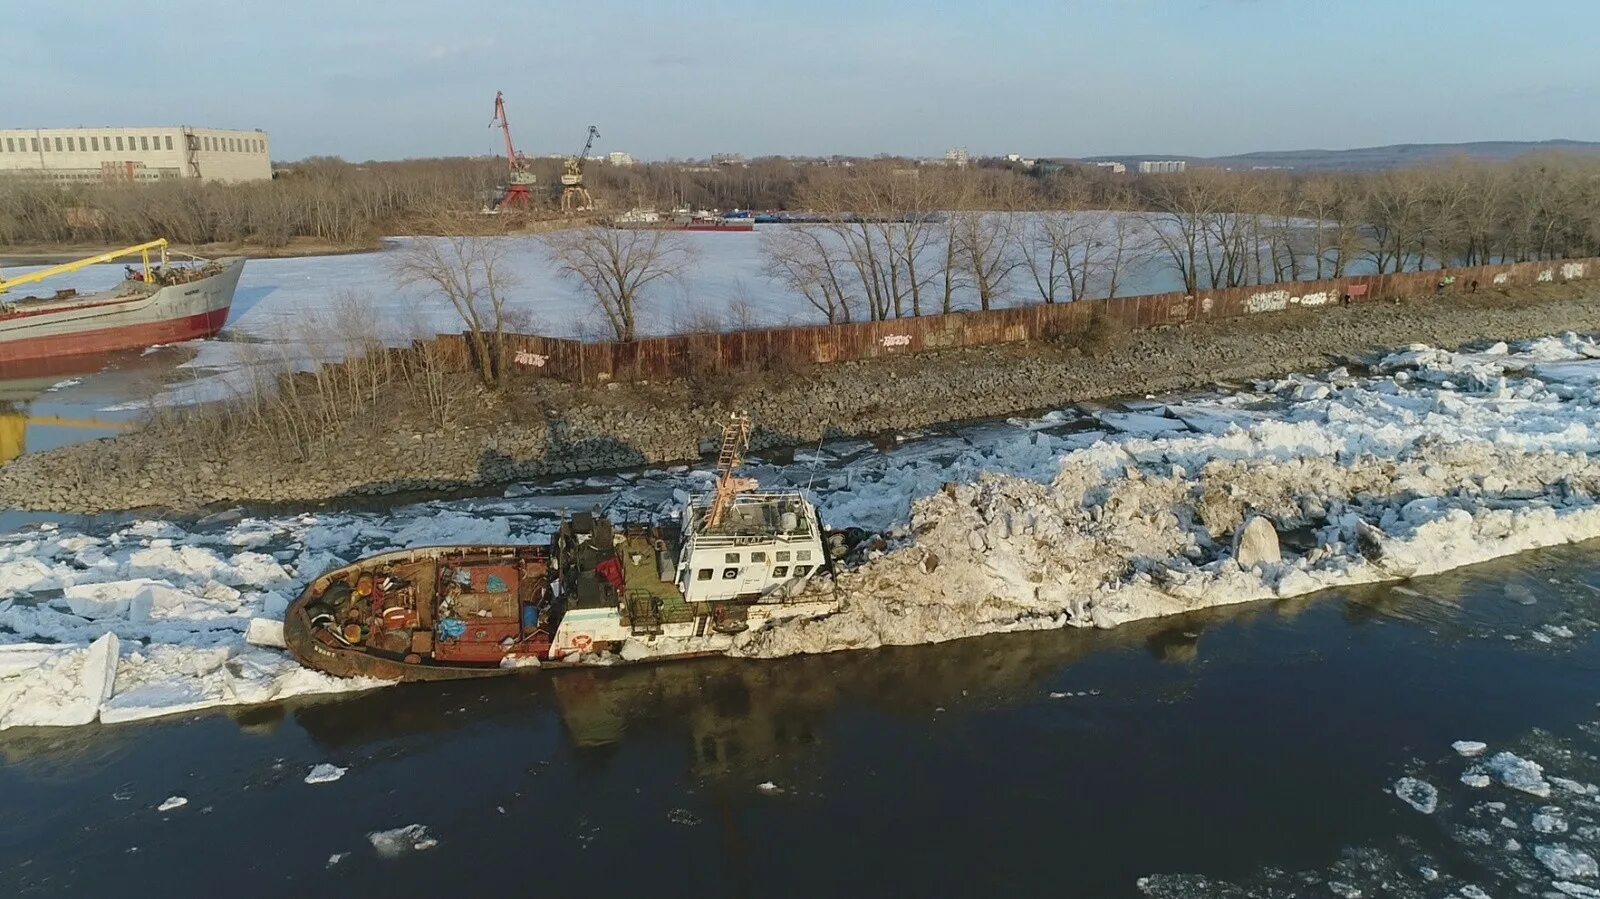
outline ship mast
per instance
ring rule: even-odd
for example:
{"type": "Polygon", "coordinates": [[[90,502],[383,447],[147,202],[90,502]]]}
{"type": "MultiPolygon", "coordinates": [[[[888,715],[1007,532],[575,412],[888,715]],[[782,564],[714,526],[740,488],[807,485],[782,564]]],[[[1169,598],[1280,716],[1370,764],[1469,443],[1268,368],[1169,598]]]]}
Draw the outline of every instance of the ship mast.
{"type": "Polygon", "coordinates": [[[751,432],[751,423],[747,412],[733,412],[723,428],[723,437],[717,465],[717,478],[712,506],[707,518],[707,528],[715,528],[720,525],[733,501],[739,494],[757,489],[758,483],[755,479],[738,477],[736,473],[742,462],[742,456],[748,448],[751,432]]]}

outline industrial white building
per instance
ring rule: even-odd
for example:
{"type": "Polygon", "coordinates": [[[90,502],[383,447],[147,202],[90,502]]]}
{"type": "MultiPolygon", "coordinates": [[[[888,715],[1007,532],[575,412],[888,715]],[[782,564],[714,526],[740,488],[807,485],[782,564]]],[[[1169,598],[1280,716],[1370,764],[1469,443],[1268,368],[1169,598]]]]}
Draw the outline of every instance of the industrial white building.
{"type": "Polygon", "coordinates": [[[0,129],[0,173],[59,183],[142,183],[167,179],[196,178],[204,181],[237,182],[267,180],[272,177],[269,140],[266,132],[163,126],[138,128],[128,127],[37,129],[0,129]]]}
{"type": "Polygon", "coordinates": [[[1139,166],[1139,172],[1145,174],[1178,173],[1186,171],[1187,163],[1181,160],[1161,160],[1159,161],[1140,161],[1139,166]]]}

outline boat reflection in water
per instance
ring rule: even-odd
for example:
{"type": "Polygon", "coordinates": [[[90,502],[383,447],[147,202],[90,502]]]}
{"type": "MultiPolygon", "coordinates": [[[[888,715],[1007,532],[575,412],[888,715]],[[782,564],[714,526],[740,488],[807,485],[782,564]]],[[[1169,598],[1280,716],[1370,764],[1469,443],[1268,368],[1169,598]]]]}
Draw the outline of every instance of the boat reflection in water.
{"type": "Polygon", "coordinates": [[[1108,652],[1153,651],[1159,646],[1185,647],[1165,658],[1173,663],[1196,660],[1199,633],[1214,623],[1270,613],[1270,606],[1236,607],[1126,625],[1114,631],[1042,631],[990,636],[939,644],[768,660],[710,659],[652,665],[546,671],[541,676],[415,686],[295,706],[292,718],[329,752],[473,726],[501,727],[520,719],[556,713],[577,761],[605,765],[613,750],[630,741],[676,741],[688,758],[688,776],[707,781],[781,778],[788,787],[813,781],[823,762],[831,720],[847,708],[869,708],[891,718],[925,717],[1020,705],[1041,700],[1050,683],[1086,657],[1108,652]]]}
{"type": "Polygon", "coordinates": [[[118,376],[106,391],[93,390],[93,408],[124,403],[137,398],[141,389],[158,385],[163,375],[197,355],[193,348],[175,346],[146,351],[135,350],[16,361],[0,361],[0,465],[11,461],[28,451],[29,428],[62,429],[65,433],[42,448],[50,448],[88,438],[107,436],[128,428],[128,423],[84,408],[80,401],[58,403],[44,398],[51,388],[65,381],[113,372],[118,376]]]}

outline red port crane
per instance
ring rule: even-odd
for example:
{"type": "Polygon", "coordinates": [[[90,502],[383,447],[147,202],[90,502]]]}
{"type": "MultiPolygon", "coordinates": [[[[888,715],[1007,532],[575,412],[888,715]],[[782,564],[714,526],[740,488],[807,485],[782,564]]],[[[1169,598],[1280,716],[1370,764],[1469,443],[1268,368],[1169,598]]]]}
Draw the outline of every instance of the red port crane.
{"type": "Polygon", "coordinates": [[[507,183],[501,196],[495,204],[495,208],[509,207],[525,209],[533,205],[532,187],[537,181],[536,177],[529,169],[527,158],[515,148],[506,112],[503,92],[496,91],[494,115],[489,127],[499,127],[504,135],[509,168],[507,183]]]}

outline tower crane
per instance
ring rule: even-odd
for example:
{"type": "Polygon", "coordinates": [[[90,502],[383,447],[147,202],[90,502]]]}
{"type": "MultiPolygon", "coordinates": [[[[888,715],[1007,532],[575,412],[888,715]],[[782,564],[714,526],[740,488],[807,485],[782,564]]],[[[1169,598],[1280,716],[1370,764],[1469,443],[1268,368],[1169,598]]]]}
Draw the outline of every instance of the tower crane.
{"type": "Polygon", "coordinates": [[[588,128],[586,141],[581,151],[574,157],[567,159],[560,179],[563,188],[560,199],[561,208],[563,213],[592,210],[594,204],[592,196],[584,185],[584,167],[589,153],[596,138],[600,136],[597,126],[591,124],[588,128]]]}
{"type": "Polygon", "coordinates": [[[527,157],[515,148],[503,98],[503,92],[496,91],[494,114],[489,127],[498,127],[503,131],[509,168],[506,186],[501,196],[495,203],[495,208],[509,207],[526,209],[533,204],[531,189],[537,180],[536,174],[531,173],[527,157]]]}

